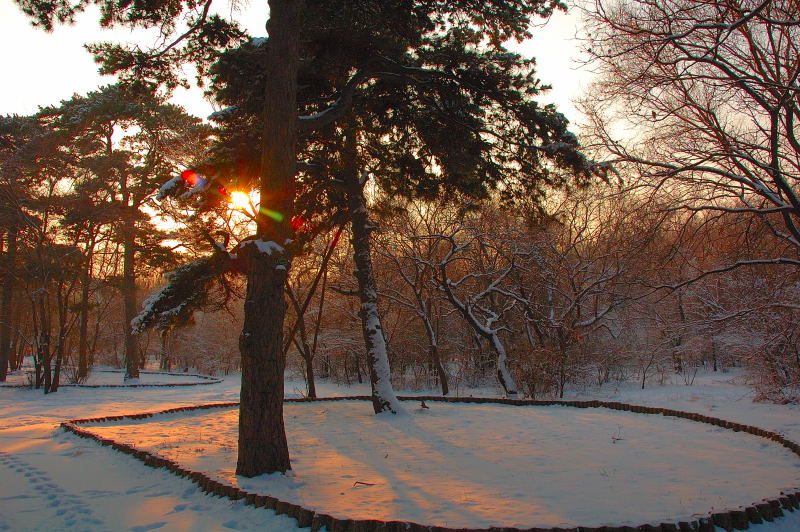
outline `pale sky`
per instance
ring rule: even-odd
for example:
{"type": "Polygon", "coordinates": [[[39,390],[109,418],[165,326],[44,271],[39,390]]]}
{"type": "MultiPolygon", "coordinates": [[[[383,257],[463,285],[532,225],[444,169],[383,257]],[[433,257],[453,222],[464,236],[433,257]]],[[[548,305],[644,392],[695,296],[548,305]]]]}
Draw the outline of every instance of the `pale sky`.
{"type": "MultiPolygon", "coordinates": [[[[83,43],[107,40],[137,42],[143,45],[153,44],[155,34],[141,31],[133,33],[127,30],[100,31],[97,10],[91,10],[79,17],[76,25],[56,27],[50,34],[33,27],[12,0],[0,0],[0,69],[3,81],[0,85],[0,114],[31,114],[41,106],[53,105],[75,93],[83,94],[104,84],[113,83],[113,78],[99,76],[91,56],[83,47],[83,43]]],[[[579,16],[573,11],[567,14],[558,13],[543,27],[534,28],[534,38],[519,45],[510,46],[516,51],[537,58],[538,74],[542,81],[553,86],[552,92],[540,100],[545,103],[556,103],[559,109],[573,122],[580,118],[571,101],[580,95],[587,82],[587,73],[577,69],[578,44],[573,39],[576,32],[579,16]]],[[[234,16],[254,36],[265,35],[264,26],[267,14],[266,1],[252,1],[234,16]]],[[[187,91],[179,90],[173,100],[187,108],[193,114],[204,117],[213,111],[211,104],[205,101],[199,88],[187,91]]]]}

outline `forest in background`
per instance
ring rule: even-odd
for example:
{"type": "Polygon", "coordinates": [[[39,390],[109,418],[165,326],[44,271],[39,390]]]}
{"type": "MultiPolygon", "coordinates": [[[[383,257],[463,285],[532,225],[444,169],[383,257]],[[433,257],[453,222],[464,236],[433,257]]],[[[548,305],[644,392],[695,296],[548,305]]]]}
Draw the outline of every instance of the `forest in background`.
{"type": "MultiPolygon", "coordinates": [[[[500,384],[506,396],[562,397],[566,389],[632,380],[644,387],[678,373],[688,385],[699,370],[745,366],[760,399],[795,402],[800,394],[800,347],[797,324],[800,145],[795,137],[798,108],[797,12],[791,3],[681,0],[585,5],[587,52],[600,75],[582,104],[587,121],[578,140],[555,108],[535,105],[542,88],[533,62],[505,51],[476,21],[446,29],[406,28],[407,33],[376,35],[363,18],[375,13],[345,13],[352,32],[334,51],[324,49],[341,28],[318,21],[319,33],[302,46],[310,61],[300,67],[299,175],[289,216],[262,199],[257,182],[264,78],[257,71],[269,51],[265,42],[203,19],[200,28],[218,50],[203,57],[193,48],[186,55],[207,65],[208,91],[223,108],[206,123],[169,103],[157,83],[140,83],[147,75],[168,86],[178,82],[162,72],[137,70],[118,47],[95,47],[110,69],[133,73],[118,84],[45,108],[32,117],[0,117],[1,269],[0,380],[32,356],[36,387],[54,393],[61,382],[82,382],[97,363],[123,367],[131,380],[149,359],[164,368],[222,374],[239,370],[247,273],[255,252],[274,251],[253,227],[267,219],[291,225],[290,260],[270,265],[287,272],[284,335],[288,372],[305,378],[312,397],[315,377],[346,383],[369,381],[381,329],[395,388],[434,388],[453,395],[468,387],[500,384]]],[[[387,23],[412,23],[387,11],[387,23]]],[[[540,15],[557,6],[536,3],[540,15]]]]}

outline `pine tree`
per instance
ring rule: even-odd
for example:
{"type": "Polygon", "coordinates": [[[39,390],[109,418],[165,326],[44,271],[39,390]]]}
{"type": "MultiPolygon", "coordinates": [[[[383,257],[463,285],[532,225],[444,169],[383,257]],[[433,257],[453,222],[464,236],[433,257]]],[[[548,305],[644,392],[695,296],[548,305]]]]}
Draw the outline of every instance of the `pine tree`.
{"type": "Polygon", "coordinates": [[[6,380],[11,352],[11,338],[14,327],[13,318],[15,285],[17,280],[18,257],[21,237],[30,223],[36,222],[25,209],[30,199],[25,190],[26,181],[21,168],[20,151],[30,139],[40,134],[40,127],[33,117],[3,116],[0,120],[0,231],[5,232],[5,247],[2,263],[2,291],[0,295],[0,382],[6,380]]]}
{"type": "MultiPolygon", "coordinates": [[[[75,181],[75,191],[81,198],[83,204],[76,204],[73,196],[67,221],[74,230],[83,225],[87,241],[83,270],[84,290],[89,289],[92,241],[100,228],[110,231],[109,237],[121,245],[123,272],[116,282],[123,300],[123,325],[126,380],[138,379],[140,362],[137,340],[130,323],[137,314],[137,270],[146,265],[156,263],[169,254],[160,244],[168,235],[152,225],[143,209],[157,192],[165,177],[174,174],[181,165],[189,162],[209,130],[197,119],[188,115],[181,108],[165,103],[151,93],[110,86],[84,96],[76,96],[57,107],[44,108],[38,116],[57,139],[66,156],[65,164],[81,175],[75,181]]],[[[86,291],[83,292],[81,328],[86,318],[86,291]]]]}
{"type": "MultiPolygon", "coordinates": [[[[303,89],[300,103],[309,114],[325,100],[341,102],[346,89],[339,90],[330,80],[346,79],[359,60],[371,66],[358,79],[357,90],[348,96],[350,111],[335,124],[301,135],[300,152],[311,162],[302,167],[296,204],[303,216],[326,228],[320,217],[338,211],[350,220],[361,308],[362,326],[370,372],[375,413],[401,410],[391,388],[386,343],[382,330],[370,250],[370,233],[377,227],[370,219],[363,189],[370,178],[389,196],[435,199],[447,194],[460,198],[485,199],[497,190],[510,202],[518,195],[538,202],[549,188],[584,182],[597,169],[578,150],[577,139],[568,132],[566,119],[551,106],[540,107],[534,98],[544,89],[535,75],[534,62],[509,52],[499,45],[485,47],[480,33],[466,26],[421,37],[409,51],[401,38],[388,48],[384,36],[366,50],[386,48],[365,57],[356,43],[370,39],[369,29],[349,25],[349,32],[357,34],[352,47],[343,46],[335,56],[332,46],[327,48],[328,62],[304,66],[299,73],[303,89]]],[[[259,137],[242,124],[254,123],[260,97],[245,80],[259,79],[257,65],[262,63],[264,51],[260,44],[251,44],[226,54],[211,70],[218,98],[230,107],[213,117],[223,125],[217,161],[210,161],[208,172],[245,187],[249,185],[244,177],[256,171],[242,172],[254,159],[259,137]]],[[[323,36],[325,43],[334,38],[323,36]]]]}
{"type": "MultiPolygon", "coordinates": [[[[289,224],[295,213],[297,140],[298,129],[312,131],[331,124],[350,110],[354,93],[367,80],[409,72],[403,64],[385,63],[379,55],[374,61],[347,63],[356,70],[338,80],[334,103],[312,116],[300,119],[296,102],[302,43],[313,43],[316,37],[335,37],[332,41],[317,40],[314,47],[302,46],[309,53],[306,62],[327,61],[326,49],[339,50],[338,43],[350,44],[350,50],[363,59],[374,43],[384,43],[377,50],[392,50],[392,43],[418,42],[425,34],[450,25],[471,25],[491,44],[529,36],[528,27],[533,16],[546,15],[562,4],[552,1],[457,0],[452,2],[391,0],[384,2],[360,1],[342,3],[325,1],[271,0],[265,59],[261,65],[263,98],[258,112],[261,119],[260,166],[255,183],[263,201],[272,201],[269,211],[259,212],[257,238],[243,250],[248,280],[246,315],[240,344],[243,370],[241,401],[238,473],[249,477],[290,468],[282,417],[284,355],[283,351],[284,285],[292,251],[285,248],[293,233],[289,224]],[[347,35],[376,35],[368,43],[348,40],[347,35]],[[316,32],[318,26],[327,27],[329,31],[316,32]]],[[[136,83],[165,83],[173,86],[181,81],[175,73],[181,61],[197,60],[202,74],[216,47],[226,47],[242,37],[236,27],[209,13],[210,0],[184,3],[180,0],[168,0],[155,6],[102,0],[103,25],[125,24],[161,27],[162,32],[175,32],[175,20],[187,9],[194,12],[187,31],[159,51],[145,51],[106,44],[94,48],[107,73],[118,72],[127,80],[136,83]]],[[[44,3],[33,0],[18,0],[23,9],[47,29],[57,21],[69,21],[77,8],[69,3],[44,3]]]]}

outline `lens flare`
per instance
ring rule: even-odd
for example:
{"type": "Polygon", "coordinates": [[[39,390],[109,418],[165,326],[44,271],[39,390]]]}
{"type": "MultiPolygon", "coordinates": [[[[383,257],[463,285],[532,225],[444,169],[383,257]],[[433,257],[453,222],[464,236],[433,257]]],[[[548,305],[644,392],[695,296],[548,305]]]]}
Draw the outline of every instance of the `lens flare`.
{"type": "Polygon", "coordinates": [[[204,184],[205,180],[201,177],[193,170],[186,170],[181,173],[181,177],[183,181],[187,183],[189,186],[193,187],[204,184]]]}
{"type": "Polygon", "coordinates": [[[232,191],[229,195],[229,203],[233,209],[242,210],[247,209],[251,204],[250,198],[248,194],[240,191],[232,191]]]}
{"type": "Polygon", "coordinates": [[[259,209],[261,213],[278,222],[282,222],[285,216],[281,213],[268,209],[264,207],[262,207],[259,209]]]}
{"type": "Polygon", "coordinates": [[[290,225],[294,231],[299,231],[305,224],[305,220],[300,216],[296,216],[291,219],[290,225]]]}

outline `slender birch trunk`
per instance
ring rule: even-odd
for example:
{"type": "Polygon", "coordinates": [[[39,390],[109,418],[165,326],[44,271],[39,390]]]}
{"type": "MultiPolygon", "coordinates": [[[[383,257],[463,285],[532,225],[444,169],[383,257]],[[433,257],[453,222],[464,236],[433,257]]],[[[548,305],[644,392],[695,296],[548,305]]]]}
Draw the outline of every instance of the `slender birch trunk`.
{"type": "Polygon", "coordinates": [[[346,164],[344,180],[348,198],[348,205],[351,217],[352,239],[356,269],[355,274],[358,282],[361,305],[360,313],[363,333],[369,366],[373,408],[376,414],[388,411],[394,413],[402,412],[402,408],[393,390],[386,342],[378,309],[377,290],[371,258],[370,243],[370,232],[374,229],[369,220],[362,184],[359,178],[355,155],[355,137],[351,130],[346,136],[345,156],[351,160],[346,164]]]}

